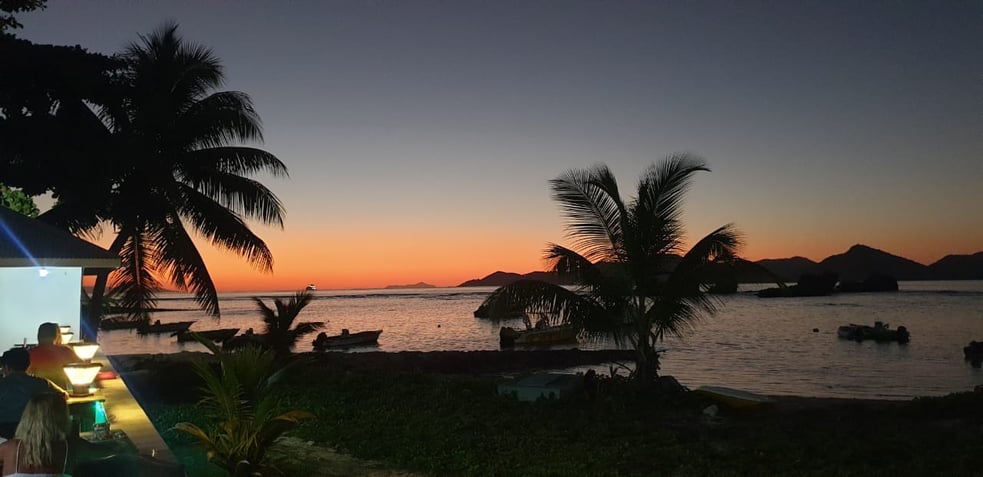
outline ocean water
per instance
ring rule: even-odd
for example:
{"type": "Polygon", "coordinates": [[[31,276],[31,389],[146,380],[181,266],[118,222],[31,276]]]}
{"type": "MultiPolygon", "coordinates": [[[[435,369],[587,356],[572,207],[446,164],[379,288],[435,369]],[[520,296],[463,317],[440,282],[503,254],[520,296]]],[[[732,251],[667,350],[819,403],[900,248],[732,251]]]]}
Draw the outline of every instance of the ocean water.
{"type": "MultiPolygon", "coordinates": [[[[752,292],[759,287],[749,286],[737,294],[721,298],[719,313],[698,323],[682,339],[671,339],[660,345],[663,350],[662,373],[673,375],[686,386],[715,385],[732,387],[773,395],[899,399],[969,390],[983,383],[983,371],[964,361],[962,349],[970,340],[983,341],[983,281],[940,281],[932,282],[902,282],[898,293],[861,293],[818,297],[759,299],[752,292]],[[909,328],[912,342],[905,344],[844,341],[836,336],[837,326],[850,323],[873,324],[874,320],[909,328]]],[[[343,327],[354,331],[383,329],[377,346],[355,348],[344,352],[376,351],[499,350],[498,331],[501,324],[519,326],[517,322],[494,323],[474,318],[472,313],[493,288],[438,288],[434,289],[317,291],[315,300],[300,314],[298,321],[322,321],[328,334],[338,334],[343,327]]],[[[224,293],[221,297],[222,318],[211,318],[198,311],[188,294],[164,294],[158,306],[175,311],[158,312],[153,318],[164,322],[196,320],[192,330],[231,328],[262,330],[254,296],[271,306],[274,298],[288,299],[292,292],[224,293]]],[[[205,350],[197,343],[183,344],[168,335],[139,336],[131,330],[101,331],[99,339],[106,354],[164,353],[205,350]]],[[[585,349],[607,349],[617,347],[610,339],[567,346],[585,349]]],[[[310,339],[304,339],[297,351],[311,351],[310,339]]],[[[608,365],[596,367],[599,372],[608,373],[608,365]]]]}

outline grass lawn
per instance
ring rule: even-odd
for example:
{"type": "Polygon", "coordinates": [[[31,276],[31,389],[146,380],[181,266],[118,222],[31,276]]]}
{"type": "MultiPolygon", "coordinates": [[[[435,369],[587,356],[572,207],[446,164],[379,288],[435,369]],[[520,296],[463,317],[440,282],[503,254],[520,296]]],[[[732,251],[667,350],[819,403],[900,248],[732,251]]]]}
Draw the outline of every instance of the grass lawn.
{"type": "MultiPolygon", "coordinates": [[[[308,367],[283,384],[279,392],[286,408],[312,411],[318,418],[294,431],[281,450],[272,454],[277,465],[288,475],[616,476],[693,475],[983,475],[983,393],[968,393],[903,402],[786,398],[760,410],[740,412],[724,408],[716,418],[701,413],[711,402],[690,392],[668,397],[640,394],[621,380],[601,380],[591,392],[570,400],[526,403],[495,395],[496,377],[399,370],[361,369],[317,365],[308,367]]],[[[186,399],[164,399],[145,406],[158,429],[167,429],[178,421],[202,421],[198,408],[186,399]]],[[[218,476],[190,440],[173,432],[162,432],[169,445],[188,464],[190,476],[218,476]]]]}

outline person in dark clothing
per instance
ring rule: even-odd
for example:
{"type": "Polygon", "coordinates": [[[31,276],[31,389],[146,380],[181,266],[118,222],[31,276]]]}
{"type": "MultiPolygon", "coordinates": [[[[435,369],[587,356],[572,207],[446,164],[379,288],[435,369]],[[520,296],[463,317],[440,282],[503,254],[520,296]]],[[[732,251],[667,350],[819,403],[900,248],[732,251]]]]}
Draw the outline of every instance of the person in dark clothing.
{"type": "Polygon", "coordinates": [[[22,348],[13,348],[3,353],[0,359],[2,363],[2,377],[0,377],[0,438],[9,439],[13,437],[18,423],[28,402],[36,395],[47,393],[54,393],[61,394],[67,397],[67,392],[46,379],[31,376],[25,373],[30,365],[30,356],[28,351],[22,348]]]}

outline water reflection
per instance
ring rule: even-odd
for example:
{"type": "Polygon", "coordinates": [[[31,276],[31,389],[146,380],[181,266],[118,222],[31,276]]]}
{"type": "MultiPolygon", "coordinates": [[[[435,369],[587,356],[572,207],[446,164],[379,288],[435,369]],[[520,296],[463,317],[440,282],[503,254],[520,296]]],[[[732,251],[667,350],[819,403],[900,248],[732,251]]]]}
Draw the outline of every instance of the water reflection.
{"type": "MultiPolygon", "coordinates": [[[[902,282],[902,292],[882,294],[851,294],[809,298],[763,299],[743,293],[726,298],[719,314],[698,324],[685,338],[664,342],[663,374],[672,374],[687,386],[712,385],[731,386],[761,393],[836,397],[903,398],[968,390],[983,383],[983,372],[963,360],[962,348],[972,339],[983,340],[983,282],[902,282]],[[871,324],[879,320],[895,326],[904,325],[913,333],[909,344],[857,342],[837,338],[836,327],[849,323],[871,324]]],[[[327,321],[327,334],[337,334],[343,327],[354,331],[384,329],[377,347],[352,349],[345,352],[374,351],[497,350],[499,326],[522,326],[518,321],[497,323],[472,318],[472,313],[492,288],[382,291],[317,291],[317,297],[299,317],[306,321],[327,321]]],[[[262,324],[249,293],[222,294],[223,317],[219,321],[200,314],[186,295],[171,295],[162,300],[161,307],[183,310],[159,313],[154,317],[164,322],[198,319],[192,331],[233,327],[261,329],[262,324]]],[[[199,343],[177,343],[175,338],[165,335],[142,337],[131,331],[102,332],[99,339],[106,354],[171,353],[182,351],[205,351],[199,343]]],[[[579,343],[581,349],[608,349],[616,347],[610,339],[579,343]]],[[[265,292],[260,295],[266,299],[289,296],[292,292],[265,292]]],[[[299,344],[298,351],[311,351],[310,337],[299,344]]],[[[607,374],[607,365],[596,370],[607,374]]]]}

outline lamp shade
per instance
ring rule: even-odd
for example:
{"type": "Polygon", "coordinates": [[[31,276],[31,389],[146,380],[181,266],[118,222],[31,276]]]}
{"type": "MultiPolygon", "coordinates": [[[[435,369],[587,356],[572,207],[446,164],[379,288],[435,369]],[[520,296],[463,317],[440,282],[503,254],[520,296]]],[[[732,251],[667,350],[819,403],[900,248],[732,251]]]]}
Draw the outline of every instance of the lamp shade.
{"type": "Polygon", "coordinates": [[[71,325],[59,325],[60,333],[65,334],[63,333],[68,333],[72,332],[72,328],[71,325]]]}
{"type": "Polygon", "coordinates": [[[79,359],[86,362],[90,361],[98,350],[100,346],[96,343],[86,342],[79,342],[75,343],[71,343],[70,345],[79,359]]]}
{"type": "Polygon", "coordinates": [[[99,363],[71,363],[63,366],[63,370],[72,386],[72,396],[85,396],[90,394],[89,387],[92,383],[103,365],[99,363]]]}
{"type": "Polygon", "coordinates": [[[75,334],[70,331],[68,332],[62,332],[61,335],[61,343],[65,344],[70,343],[74,335],[75,334]]]}

